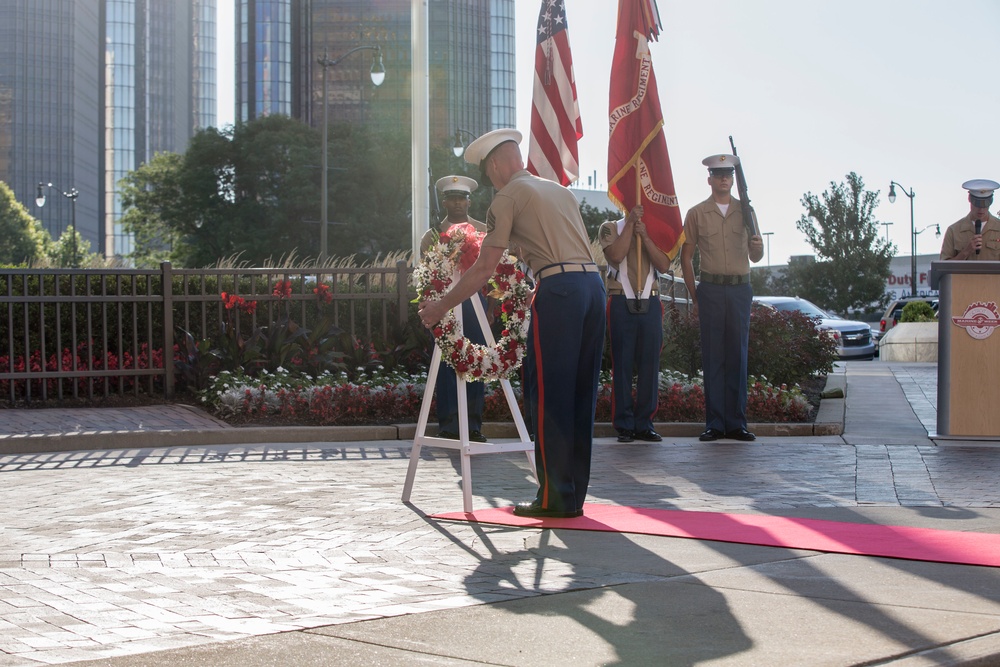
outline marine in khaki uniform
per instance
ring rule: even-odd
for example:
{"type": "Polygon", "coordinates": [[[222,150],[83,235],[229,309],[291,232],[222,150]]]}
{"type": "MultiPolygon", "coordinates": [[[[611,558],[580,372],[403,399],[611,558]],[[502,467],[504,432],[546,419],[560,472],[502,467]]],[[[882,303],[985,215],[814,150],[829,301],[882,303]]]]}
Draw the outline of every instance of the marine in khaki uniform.
{"type": "Polygon", "coordinates": [[[682,248],[682,265],[685,283],[693,302],[693,312],[699,318],[706,408],[706,429],[700,436],[701,441],[713,441],[723,437],[747,441],[755,440],[755,435],[746,429],[748,339],[752,292],[750,281],[750,261],[757,262],[763,257],[763,242],[760,236],[750,236],[744,224],[740,202],[731,195],[735,167],[739,158],[733,155],[724,154],[707,157],[702,163],[708,167],[712,196],[688,211],[684,224],[685,243],[682,248]],[[693,258],[696,247],[700,252],[700,282],[695,289],[693,258]]]}
{"type": "Polygon", "coordinates": [[[992,215],[988,210],[993,201],[994,190],[1000,188],[1000,183],[986,179],[976,179],[965,182],[962,187],[969,191],[970,213],[947,228],[942,244],[940,260],[963,260],[1000,261],[1000,219],[992,215]]]}
{"type": "Polygon", "coordinates": [[[517,504],[513,512],[520,516],[571,518],[581,516],[589,482],[594,418],[605,325],[605,289],[594,258],[576,197],[560,184],[527,173],[519,147],[522,136],[516,129],[500,129],[487,133],[471,143],[464,154],[467,161],[480,166],[482,178],[498,189],[487,216],[487,231],[478,260],[440,301],[422,301],[419,307],[421,321],[429,328],[439,322],[446,312],[482,287],[490,279],[505,249],[513,244],[520,247],[537,283],[532,303],[526,364],[532,365],[533,381],[526,391],[535,423],[535,449],[539,486],[535,501],[517,504]]]}
{"type": "Polygon", "coordinates": [[[606,283],[608,295],[607,318],[612,364],[612,418],[620,442],[631,442],[636,439],[653,442],[661,441],[661,436],[653,429],[653,418],[657,410],[659,381],[659,361],[663,337],[663,310],[658,291],[658,272],[669,271],[670,260],[650,239],[642,220],[643,208],[637,205],[622,220],[604,222],[597,233],[608,264],[606,283]],[[633,401],[633,375],[636,395],[633,401]],[[639,245],[636,240],[641,240],[641,263],[639,245]]]}
{"type": "MultiPolygon", "coordinates": [[[[422,256],[436,242],[440,234],[445,233],[455,224],[466,223],[472,225],[477,231],[486,232],[486,225],[468,216],[471,193],[478,188],[478,182],[471,178],[459,175],[449,175],[438,180],[435,184],[446,212],[446,217],[426,232],[421,239],[420,252],[422,256]]],[[[457,390],[457,379],[454,369],[442,360],[439,365],[435,390],[437,399],[436,406],[440,438],[459,439],[459,406],[457,390]]],[[[481,432],[485,397],[485,383],[469,381],[465,384],[469,417],[469,440],[476,442],[488,442],[481,432]]],[[[485,345],[486,341],[475,312],[472,299],[479,298],[486,313],[486,301],[480,293],[462,302],[463,333],[473,343],[485,345]]]]}

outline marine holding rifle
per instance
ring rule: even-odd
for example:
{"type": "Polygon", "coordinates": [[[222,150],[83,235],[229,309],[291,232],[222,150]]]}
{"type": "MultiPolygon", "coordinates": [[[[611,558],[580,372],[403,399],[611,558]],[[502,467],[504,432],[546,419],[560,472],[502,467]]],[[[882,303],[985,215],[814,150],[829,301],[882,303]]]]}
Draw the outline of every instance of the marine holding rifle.
{"type": "Polygon", "coordinates": [[[684,224],[685,241],[681,253],[682,267],[686,286],[692,300],[692,312],[699,318],[706,411],[706,429],[700,436],[700,441],[713,441],[722,438],[753,441],[756,436],[748,430],[746,421],[749,326],[752,297],[750,281],[750,262],[759,262],[764,254],[763,244],[745,189],[745,181],[739,171],[742,201],[731,196],[735,171],[740,165],[736,155],[722,154],[709,157],[702,161],[709,171],[708,183],[711,188],[711,196],[688,211],[684,224]],[[694,249],[700,250],[700,282],[696,289],[693,267],[694,249]]]}

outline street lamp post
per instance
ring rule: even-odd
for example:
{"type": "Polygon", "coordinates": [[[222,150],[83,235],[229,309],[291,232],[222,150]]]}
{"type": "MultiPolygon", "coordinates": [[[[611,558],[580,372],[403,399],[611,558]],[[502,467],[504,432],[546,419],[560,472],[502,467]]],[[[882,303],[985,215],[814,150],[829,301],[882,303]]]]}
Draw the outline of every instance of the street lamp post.
{"type": "Polygon", "coordinates": [[[771,265],[770,260],[770,248],[769,250],[770,242],[770,236],[774,234],[774,232],[762,232],[762,236],[766,237],[767,247],[767,268],[769,269],[771,265]]]}
{"type": "Polygon", "coordinates": [[[353,48],[336,59],[330,60],[326,52],[317,61],[323,69],[322,91],[323,97],[322,144],[322,158],[320,244],[318,263],[322,264],[326,261],[328,238],[328,103],[328,83],[327,72],[328,68],[335,66],[353,53],[364,50],[376,50],[370,72],[372,83],[377,87],[381,85],[385,78],[385,70],[382,59],[381,47],[366,45],[353,48]]]}
{"type": "Polygon", "coordinates": [[[888,231],[889,226],[893,225],[895,223],[889,222],[882,222],[884,223],[880,223],[885,227],[886,242],[889,243],[889,229],[888,231]]]}
{"type": "Polygon", "coordinates": [[[914,221],[914,212],[913,203],[915,195],[912,187],[908,193],[906,188],[894,181],[891,181],[888,197],[890,203],[894,203],[896,197],[895,186],[899,186],[903,194],[909,198],[910,202],[911,236],[911,296],[917,296],[917,281],[916,258],[916,235],[914,221]]]}
{"type": "Polygon", "coordinates": [[[914,255],[916,250],[916,236],[929,229],[934,228],[936,233],[936,237],[940,238],[941,235],[940,226],[939,224],[932,224],[924,227],[919,230],[913,230],[913,239],[914,255]]]}
{"type": "Polygon", "coordinates": [[[67,191],[63,191],[54,187],[52,183],[47,183],[39,182],[37,188],[35,202],[38,207],[44,207],[46,200],[44,188],[52,188],[57,190],[65,197],[71,200],[71,222],[73,249],[72,258],[72,267],[76,269],[78,252],[77,243],[77,236],[75,207],[76,201],[79,195],[79,191],[74,187],[67,191]]]}
{"type": "Polygon", "coordinates": [[[461,128],[456,128],[455,135],[455,143],[453,147],[453,152],[456,157],[461,157],[465,151],[465,146],[462,140],[462,134],[468,135],[470,137],[474,140],[477,138],[474,134],[461,128]]]}

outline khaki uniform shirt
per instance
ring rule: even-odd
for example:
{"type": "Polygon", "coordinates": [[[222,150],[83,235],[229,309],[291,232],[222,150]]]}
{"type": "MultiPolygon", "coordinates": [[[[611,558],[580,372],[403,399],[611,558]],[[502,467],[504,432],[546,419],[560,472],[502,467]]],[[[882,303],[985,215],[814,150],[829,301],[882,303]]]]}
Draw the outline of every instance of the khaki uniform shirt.
{"type": "MultiPolygon", "coordinates": [[[[423,256],[427,251],[437,240],[439,233],[436,229],[428,229],[421,238],[420,249],[420,255],[423,256]]],[[[477,231],[486,232],[486,226],[484,223],[469,217],[467,222],[473,226],[477,231]]],[[[444,228],[447,223],[447,217],[438,224],[438,229],[444,228]]]]}
{"type": "Polygon", "coordinates": [[[704,272],[720,275],[747,275],[750,271],[749,248],[749,237],[743,221],[740,202],[732,196],[724,218],[715,201],[710,197],[689,210],[684,221],[685,244],[692,244],[700,250],[700,270],[704,272]]]}
{"type": "Polygon", "coordinates": [[[526,263],[536,275],[543,267],[556,263],[594,263],[589,239],[580,212],[579,204],[572,192],[557,183],[531,175],[524,169],[513,175],[505,187],[497,192],[487,215],[487,235],[483,242],[484,246],[506,248],[515,243],[522,250],[526,263]]]}
{"type": "MultiPolygon", "coordinates": [[[[974,220],[971,220],[971,212],[947,228],[942,245],[940,260],[947,260],[954,259],[959,252],[965,248],[975,234],[974,220]]],[[[1000,261],[1000,219],[988,213],[988,220],[984,221],[982,228],[983,245],[979,255],[972,254],[967,260],[990,261],[1000,261]]]]}
{"type": "MultiPolygon", "coordinates": [[[[652,267],[645,243],[643,246],[642,257],[643,276],[640,282],[638,275],[638,268],[636,260],[636,244],[635,237],[632,238],[626,260],[628,274],[628,278],[633,290],[637,292],[644,287],[648,271],[652,267]]],[[[597,234],[602,248],[607,248],[619,238],[618,221],[609,221],[602,224],[597,234]]],[[[609,270],[606,280],[606,286],[609,293],[624,291],[621,281],[616,278],[618,267],[612,267],[609,262],[609,270]]],[[[654,277],[653,289],[658,288],[654,277]]]]}

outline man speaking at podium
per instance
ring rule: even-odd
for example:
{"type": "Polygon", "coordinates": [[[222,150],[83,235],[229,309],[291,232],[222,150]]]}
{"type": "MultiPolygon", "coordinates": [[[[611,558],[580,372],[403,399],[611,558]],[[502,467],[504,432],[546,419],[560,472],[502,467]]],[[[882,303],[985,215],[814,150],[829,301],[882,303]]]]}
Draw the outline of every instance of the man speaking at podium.
{"type": "Polygon", "coordinates": [[[948,227],[945,234],[940,255],[940,260],[961,260],[1000,261],[1000,220],[989,212],[989,207],[993,202],[993,192],[1000,187],[1000,183],[986,179],[976,179],[964,182],[962,187],[969,191],[970,213],[948,227]]]}

